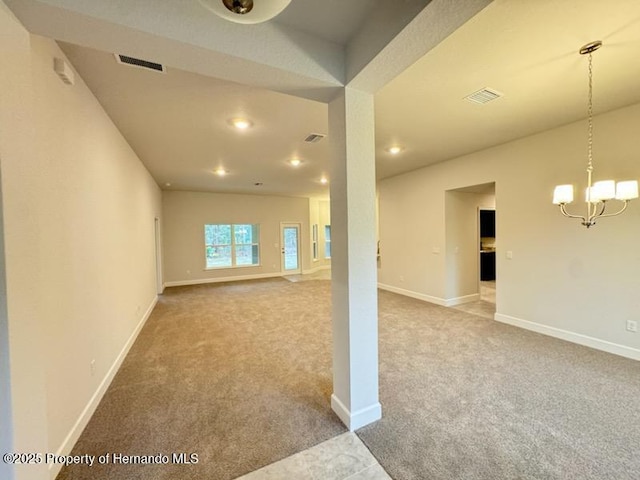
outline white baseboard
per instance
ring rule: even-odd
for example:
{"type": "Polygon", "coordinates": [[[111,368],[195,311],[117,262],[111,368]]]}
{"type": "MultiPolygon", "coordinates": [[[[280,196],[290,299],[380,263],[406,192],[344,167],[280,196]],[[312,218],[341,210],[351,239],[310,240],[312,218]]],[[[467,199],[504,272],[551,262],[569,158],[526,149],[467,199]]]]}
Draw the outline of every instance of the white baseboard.
{"type": "MultiPolygon", "coordinates": [[[[157,303],[158,299],[156,295],[118,355],[95,392],[66,437],[56,452],[56,455],[69,455],[73,448],[97,407],[141,330],[148,319],[157,303]]],[[[49,468],[50,479],[54,480],[61,469],[63,465],[56,463],[50,463],[49,468]]]]}
{"type": "Polygon", "coordinates": [[[445,300],[445,306],[450,307],[481,300],[480,299],[480,293],[473,294],[445,300]]]}
{"type": "Polygon", "coordinates": [[[627,346],[621,345],[569,331],[502,314],[497,313],[493,316],[496,321],[525,329],[585,346],[617,355],[636,360],[640,360],[640,350],[627,346]]]}
{"type": "Polygon", "coordinates": [[[331,269],[331,265],[321,265],[323,266],[319,266],[311,268],[307,270],[303,270],[302,273],[305,274],[310,274],[315,273],[319,271],[325,270],[329,270],[331,269]]]}
{"type": "Polygon", "coordinates": [[[332,394],[331,399],[331,405],[333,410],[349,430],[350,431],[356,430],[380,419],[382,415],[380,402],[377,402],[370,406],[351,413],[348,408],[337,398],[335,394],[332,394]]]}
{"type": "Polygon", "coordinates": [[[443,306],[450,307],[480,300],[480,295],[479,293],[447,299],[432,296],[412,291],[389,285],[378,283],[378,288],[409,297],[443,306]]]}
{"type": "Polygon", "coordinates": [[[447,306],[447,300],[442,298],[436,297],[396,287],[389,285],[378,283],[378,288],[395,293],[428,302],[443,306],[447,306]]]}
{"type": "Polygon", "coordinates": [[[208,278],[166,282],[165,287],[184,286],[213,283],[260,279],[267,278],[273,278],[282,276],[282,272],[277,272],[273,273],[257,274],[247,275],[243,275],[224,277],[208,278]]]}

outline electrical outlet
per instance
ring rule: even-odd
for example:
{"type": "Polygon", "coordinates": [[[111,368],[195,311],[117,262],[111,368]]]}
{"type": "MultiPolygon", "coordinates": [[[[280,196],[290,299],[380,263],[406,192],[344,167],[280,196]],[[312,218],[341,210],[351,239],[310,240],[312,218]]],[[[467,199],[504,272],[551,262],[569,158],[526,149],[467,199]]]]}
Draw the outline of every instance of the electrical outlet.
{"type": "Polygon", "coordinates": [[[90,363],[90,370],[91,376],[94,376],[95,372],[95,359],[92,359],[90,363]]]}
{"type": "Polygon", "coordinates": [[[637,321],[629,320],[626,323],[626,327],[627,331],[632,332],[637,332],[637,321]]]}

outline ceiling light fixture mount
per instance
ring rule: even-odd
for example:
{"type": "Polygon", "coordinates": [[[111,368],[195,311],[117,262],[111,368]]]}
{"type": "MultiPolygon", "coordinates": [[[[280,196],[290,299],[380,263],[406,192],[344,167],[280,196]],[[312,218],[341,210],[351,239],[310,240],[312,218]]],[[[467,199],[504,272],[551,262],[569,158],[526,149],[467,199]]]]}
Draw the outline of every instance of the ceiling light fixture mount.
{"type": "Polygon", "coordinates": [[[624,212],[630,200],[638,198],[638,184],[637,180],[616,182],[611,180],[592,182],[593,165],[592,154],[593,133],[592,68],[592,54],[602,46],[602,41],[594,41],[583,46],[578,52],[582,55],[588,55],[588,130],[587,187],[585,196],[586,206],[586,215],[575,215],[567,212],[566,205],[572,203],[574,198],[574,189],[572,184],[555,186],[553,203],[559,205],[561,213],[566,217],[581,219],[584,226],[589,228],[595,224],[597,218],[615,216],[624,212]],[[622,206],[616,211],[612,213],[605,213],[607,202],[614,199],[622,202],[622,206]]]}
{"type": "Polygon", "coordinates": [[[291,0],[261,0],[257,1],[253,0],[199,0],[202,5],[223,19],[233,22],[243,24],[255,24],[264,22],[269,20],[281,13],[289,4],[291,0]]]}
{"type": "Polygon", "coordinates": [[[243,15],[249,13],[253,8],[254,4],[253,0],[223,0],[224,6],[230,11],[236,14],[243,15]]]}

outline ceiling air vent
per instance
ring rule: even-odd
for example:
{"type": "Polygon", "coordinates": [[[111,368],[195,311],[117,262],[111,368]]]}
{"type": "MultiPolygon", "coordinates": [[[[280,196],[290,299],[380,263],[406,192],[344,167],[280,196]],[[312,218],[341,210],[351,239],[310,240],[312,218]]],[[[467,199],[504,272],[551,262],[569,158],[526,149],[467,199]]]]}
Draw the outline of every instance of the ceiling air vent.
{"type": "Polygon", "coordinates": [[[125,64],[141,68],[158,72],[165,73],[166,69],[162,64],[119,54],[114,54],[118,63],[125,64]]]}
{"type": "Polygon", "coordinates": [[[469,101],[480,104],[484,104],[503,96],[503,94],[495,90],[488,88],[484,88],[480,90],[465,97],[469,101]]]}
{"type": "Polygon", "coordinates": [[[322,140],[327,135],[316,133],[310,133],[304,140],[305,142],[310,143],[316,143],[322,140]]]}

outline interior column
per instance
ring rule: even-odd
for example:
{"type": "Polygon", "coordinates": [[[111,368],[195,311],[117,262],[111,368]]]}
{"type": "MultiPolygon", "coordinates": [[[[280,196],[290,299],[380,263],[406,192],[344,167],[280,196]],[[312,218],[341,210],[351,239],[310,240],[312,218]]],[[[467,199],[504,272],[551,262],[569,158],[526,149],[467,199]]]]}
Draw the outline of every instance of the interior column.
{"type": "Polygon", "coordinates": [[[350,430],[354,430],[381,418],[381,406],[378,399],[378,336],[375,193],[374,95],[346,87],[329,105],[329,139],[331,151],[331,231],[333,353],[333,383],[332,408],[350,430]]]}

